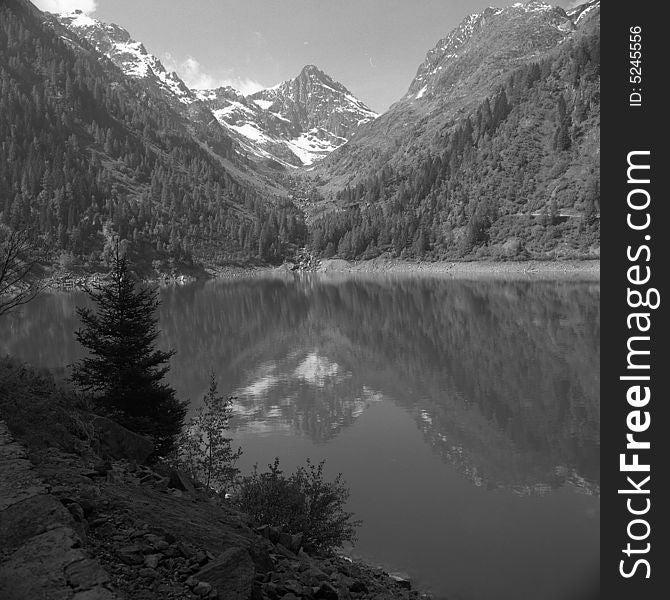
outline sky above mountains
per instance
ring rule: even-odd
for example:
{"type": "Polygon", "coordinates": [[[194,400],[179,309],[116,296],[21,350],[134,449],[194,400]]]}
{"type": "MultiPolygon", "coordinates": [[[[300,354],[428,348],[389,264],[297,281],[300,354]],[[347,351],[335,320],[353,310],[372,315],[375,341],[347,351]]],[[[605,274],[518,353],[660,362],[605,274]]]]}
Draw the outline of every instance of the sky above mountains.
{"type": "MultiPolygon", "coordinates": [[[[314,64],[340,82],[375,111],[382,112],[405,93],[427,51],[472,12],[478,12],[491,5],[500,6],[512,4],[510,0],[311,0],[89,0],[33,0],[39,8],[52,12],[65,12],[78,9],[101,21],[116,23],[128,30],[133,38],[144,43],[148,51],[159,57],[168,69],[175,70],[190,87],[203,88],[232,85],[246,94],[296,76],[305,64],[314,64]]],[[[551,1],[565,8],[582,2],[572,0],[551,1]]]]}

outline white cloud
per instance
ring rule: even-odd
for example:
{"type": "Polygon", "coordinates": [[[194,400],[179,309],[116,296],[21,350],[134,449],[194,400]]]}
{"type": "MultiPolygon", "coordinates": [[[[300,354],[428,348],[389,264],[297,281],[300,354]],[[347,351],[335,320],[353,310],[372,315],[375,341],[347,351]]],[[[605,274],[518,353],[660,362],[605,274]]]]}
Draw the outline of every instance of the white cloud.
{"type": "Polygon", "coordinates": [[[262,84],[249,78],[236,76],[230,71],[219,77],[214,76],[204,71],[201,64],[194,58],[190,56],[183,60],[178,60],[170,54],[165,54],[163,58],[164,66],[171,71],[176,71],[189,88],[194,89],[210,89],[225,86],[229,86],[233,87],[246,95],[265,88],[262,84]]]}
{"type": "Polygon", "coordinates": [[[245,95],[251,94],[267,87],[254,80],[247,78],[233,77],[235,78],[223,80],[223,85],[228,85],[233,87],[241,92],[245,95]]]}
{"type": "Polygon", "coordinates": [[[171,71],[176,71],[188,87],[196,89],[207,89],[221,85],[215,78],[203,71],[199,62],[192,57],[188,57],[184,60],[177,60],[169,53],[164,56],[163,62],[166,68],[171,71]]]}
{"type": "Polygon", "coordinates": [[[97,0],[34,0],[34,4],[43,11],[54,13],[67,13],[76,10],[81,10],[84,14],[89,14],[96,11],[97,5],[97,0]]]}

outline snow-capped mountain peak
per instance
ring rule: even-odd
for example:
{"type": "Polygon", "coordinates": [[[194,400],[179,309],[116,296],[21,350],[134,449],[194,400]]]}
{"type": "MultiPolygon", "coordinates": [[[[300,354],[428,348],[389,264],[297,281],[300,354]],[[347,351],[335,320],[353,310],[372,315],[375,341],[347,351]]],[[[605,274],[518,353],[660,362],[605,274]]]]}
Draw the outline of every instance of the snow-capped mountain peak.
{"type": "Polygon", "coordinates": [[[190,90],[176,73],[167,71],[159,59],[147,51],[142,43],[133,39],[128,31],[115,24],[104,23],[77,11],[55,15],[56,20],[79,40],[84,40],[106,56],[128,76],[139,80],[158,91],[184,114],[211,121],[211,114],[248,155],[276,161],[287,166],[310,165],[342,145],[363,125],[375,119],[378,115],[359,100],[342,84],[334,80],[315,65],[306,65],[297,77],[247,96],[230,86],[207,90],[190,90]],[[196,108],[205,110],[204,116],[196,108]]]}
{"type": "Polygon", "coordinates": [[[378,115],[359,100],[343,85],[333,79],[314,65],[306,65],[296,78],[287,80],[269,88],[244,96],[234,88],[224,87],[213,90],[199,90],[196,95],[208,105],[219,122],[224,125],[248,152],[292,166],[310,165],[345,143],[363,125],[375,119],[378,115]]]}
{"type": "Polygon", "coordinates": [[[135,41],[130,35],[128,31],[115,24],[104,23],[88,16],[77,10],[72,12],[55,15],[58,22],[72,32],[79,38],[85,40],[99,52],[105,55],[127,75],[133,78],[145,80],[148,84],[152,84],[168,93],[184,104],[191,104],[195,99],[194,95],[176,73],[168,71],[157,57],[149,53],[141,42],[135,41]]]}
{"type": "Polygon", "coordinates": [[[599,0],[593,0],[566,13],[561,7],[551,5],[541,0],[529,0],[525,2],[518,2],[504,8],[489,7],[481,12],[468,15],[459,25],[429,51],[424,62],[419,68],[404,100],[413,101],[421,99],[425,102],[444,95],[454,85],[463,81],[463,75],[469,73],[485,84],[488,76],[485,72],[498,70],[502,64],[521,63],[549,48],[554,47],[573,34],[582,15],[599,5],[599,0]]]}
{"type": "MultiPolygon", "coordinates": [[[[305,66],[296,78],[282,82],[270,88],[257,92],[251,96],[254,100],[264,103],[267,108],[274,106],[278,108],[286,107],[287,98],[302,105],[306,112],[324,102],[336,112],[345,112],[356,113],[359,117],[358,125],[376,118],[378,114],[373,111],[349,92],[345,86],[334,80],[315,65],[310,64],[305,66]]],[[[340,129],[338,135],[347,133],[342,130],[343,122],[335,126],[340,129]]]]}

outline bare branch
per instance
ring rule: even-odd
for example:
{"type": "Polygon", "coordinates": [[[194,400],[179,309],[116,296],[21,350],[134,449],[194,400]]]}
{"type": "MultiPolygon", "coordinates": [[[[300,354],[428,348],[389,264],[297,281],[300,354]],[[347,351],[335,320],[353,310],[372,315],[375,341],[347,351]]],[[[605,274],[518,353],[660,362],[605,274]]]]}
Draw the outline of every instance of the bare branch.
{"type": "Polygon", "coordinates": [[[0,225],[0,317],[12,310],[31,301],[44,289],[46,283],[38,277],[37,270],[41,258],[43,258],[44,249],[32,232],[31,228],[11,229],[4,225],[0,225]]]}

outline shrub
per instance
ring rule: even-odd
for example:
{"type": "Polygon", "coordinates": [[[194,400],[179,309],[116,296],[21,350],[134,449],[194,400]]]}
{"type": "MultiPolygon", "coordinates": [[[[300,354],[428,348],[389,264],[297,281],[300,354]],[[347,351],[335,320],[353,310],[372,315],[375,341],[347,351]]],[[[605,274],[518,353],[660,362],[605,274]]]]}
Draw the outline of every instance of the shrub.
{"type": "Polygon", "coordinates": [[[263,525],[281,526],[290,534],[303,533],[303,544],[306,549],[319,552],[329,552],[347,542],[354,543],[356,538],[355,530],[362,522],[353,519],[353,513],[346,511],[345,506],[350,493],[339,474],[332,482],[324,481],[324,461],[315,466],[308,458],[306,466],[301,466],[292,474],[287,476],[279,467],[279,459],[275,458],[274,464],[268,465],[268,471],[261,473],[256,466],[251,474],[240,479],[238,492],[234,498],[238,508],[248,514],[254,524],[258,526],[263,525]]]}
{"type": "Polygon", "coordinates": [[[224,490],[240,474],[234,463],[242,454],[241,449],[233,450],[231,446],[231,439],[224,436],[229,427],[233,397],[224,398],[218,392],[215,374],[211,372],[209,389],[195,415],[189,422],[179,439],[176,455],[172,462],[179,468],[183,469],[194,479],[220,492],[224,490]]]}

